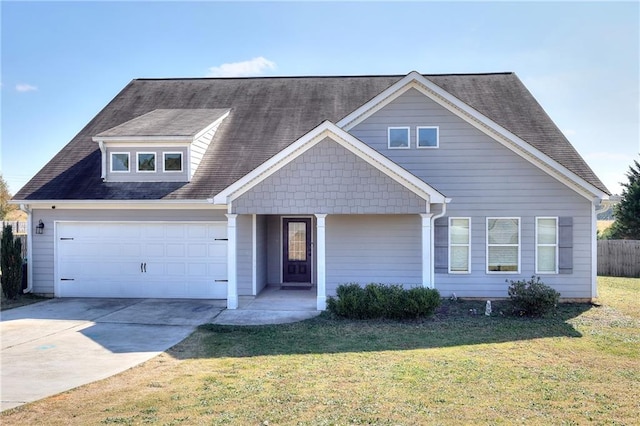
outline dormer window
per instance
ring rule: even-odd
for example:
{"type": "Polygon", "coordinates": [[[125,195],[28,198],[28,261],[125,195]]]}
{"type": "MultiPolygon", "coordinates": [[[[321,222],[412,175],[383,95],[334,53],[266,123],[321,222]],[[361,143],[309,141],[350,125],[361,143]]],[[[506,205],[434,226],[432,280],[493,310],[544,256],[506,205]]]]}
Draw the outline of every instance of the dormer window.
{"type": "Polygon", "coordinates": [[[156,172],[156,154],[149,152],[138,152],[137,155],[137,172],[156,172]]]}
{"type": "Polygon", "coordinates": [[[129,157],[130,159],[129,153],[113,152],[111,155],[111,162],[110,160],[111,168],[111,172],[129,172],[129,157]]]}
{"type": "Polygon", "coordinates": [[[181,152],[164,152],[163,155],[163,172],[183,172],[182,157],[183,157],[181,152]]]}
{"type": "Polygon", "coordinates": [[[222,122],[230,113],[230,109],[156,109],[97,134],[92,140],[98,142],[102,155],[102,167],[101,176],[105,181],[114,182],[188,182],[192,179],[210,144],[214,143],[216,131],[222,122]]]}

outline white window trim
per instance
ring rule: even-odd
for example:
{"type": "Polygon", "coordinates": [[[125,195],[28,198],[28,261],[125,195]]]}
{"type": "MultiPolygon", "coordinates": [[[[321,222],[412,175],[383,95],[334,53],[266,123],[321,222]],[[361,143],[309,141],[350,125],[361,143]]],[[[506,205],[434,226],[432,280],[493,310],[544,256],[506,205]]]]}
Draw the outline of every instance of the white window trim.
{"type": "Polygon", "coordinates": [[[109,163],[110,161],[110,173],[129,173],[131,170],[131,156],[129,152],[110,152],[109,163]],[[113,155],[115,155],[116,154],[122,154],[127,155],[128,161],[128,170],[114,170],[113,167],[114,162],[113,161],[113,155]]]}
{"type": "Polygon", "coordinates": [[[387,131],[388,149],[410,149],[411,145],[411,140],[410,127],[408,126],[399,126],[397,127],[388,127],[387,131]],[[391,131],[394,130],[406,130],[407,132],[407,146],[393,147],[391,145],[391,131]]]}
{"type": "Polygon", "coordinates": [[[136,172],[139,173],[156,173],[157,171],[157,156],[158,158],[157,152],[137,152],[136,155],[136,172]],[[154,169],[153,171],[149,170],[141,170],[139,169],[140,161],[139,159],[140,155],[144,155],[146,154],[150,154],[154,155],[154,169]]]}
{"type": "Polygon", "coordinates": [[[540,217],[536,217],[535,238],[535,266],[536,274],[558,274],[559,272],[559,217],[542,216],[540,217]],[[551,219],[555,219],[555,244],[542,244],[538,242],[538,231],[539,227],[538,224],[540,219],[544,219],[546,220],[551,219]],[[538,251],[539,247],[555,247],[555,271],[539,271],[538,255],[538,251]]]}
{"type": "Polygon", "coordinates": [[[486,264],[485,268],[487,274],[499,274],[497,275],[519,274],[521,270],[521,244],[522,240],[521,227],[522,222],[520,217],[487,217],[485,226],[486,238],[486,242],[485,246],[486,250],[486,264]],[[496,220],[494,219],[503,220],[518,220],[518,244],[489,244],[489,231],[488,224],[490,220],[496,220]],[[517,247],[517,271],[489,271],[489,246],[517,247]]]}
{"type": "Polygon", "coordinates": [[[162,161],[163,173],[183,173],[184,171],[184,153],[179,151],[165,151],[167,152],[162,152],[162,161]],[[166,162],[165,155],[168,154],[179,154],[180,156],[180,170],[166,170],[166,162]]]}
{"type": "Polygon", "coordinates": [[[417,126],[416,129],[416,145],[417,149],[435,149],[439,148],[439,126],[417,126]],[[419,133],[421,129],[435,129],[436,131],[436,145],[434,146],[420,146],[419,143],[419,133]]]}
{"type": "Polygon", "coordinates": [[[471,274],[471,217],[449,217],[448,236],[448,274],[471,274]],[[451,238],[452,220],[460,220],[462,219],[467,220],[468,222],[468,243],[466,244],[455,243],[455,244],[451,242],[451,238]],[[451,268],[452,260],[451,252],[452,247],[464,247],[467,246],[467,255],[468,263],[466,271],[453,271],[451,268]]]}

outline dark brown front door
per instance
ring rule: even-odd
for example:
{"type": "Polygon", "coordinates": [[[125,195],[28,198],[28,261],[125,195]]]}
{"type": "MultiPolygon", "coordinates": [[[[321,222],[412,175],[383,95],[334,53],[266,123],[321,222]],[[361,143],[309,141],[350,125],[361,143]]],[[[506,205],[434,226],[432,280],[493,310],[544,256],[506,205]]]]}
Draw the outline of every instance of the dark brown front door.
{"type": "Polygon", "coordinates": [[[285,218],[283,221],[283,282],[292,282],[311,283],[311,219],[307,218],[285,218]]]}

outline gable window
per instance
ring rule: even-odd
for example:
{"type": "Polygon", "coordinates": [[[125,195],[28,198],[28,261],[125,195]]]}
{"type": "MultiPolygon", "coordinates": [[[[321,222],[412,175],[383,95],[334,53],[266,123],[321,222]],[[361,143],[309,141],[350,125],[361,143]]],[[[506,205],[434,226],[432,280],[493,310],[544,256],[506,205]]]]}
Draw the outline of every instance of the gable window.
{"type": "Polygon", "coordinates": [[[163,170],[166,172],[182,172],[183,167],[182,162],[182,152],[164,152],[163,155],[163,170]]]}
{"type": "Polygon", "coordinates": [[[520,218],[490,218],[487,218],[487,273],[499,273],[504,272],[519,273],[520,269],[520,218]]]}
{"type": "Polygon", "coordinates": [[[110,164],[111,172],[129,172],[129,153],[119,153],[115,152],[111,154],[111,159],[110,164]]]}
{"type": "Polygon", "coordinates": [[[470,218],[457,218],[453,217],[449,219],[449,273],[470,273],[470,218]]]}
{"type": "Polygon", "coordinates": [[[149,153],[141,152],[137,154],[137,172],[156,172],[156,153],[149,153]]]}
{"type": "Polygon", "coordinates": [[[409,148],[409,127],[388,127],[388,148],[393,149],[405,149],[409,148]]]}
{"type": "Polygon", "coordinates": [[[417,148],[439,148],[439,128],[434,126],[418,126],[417,129],[417,148]]]}
{"type": "Polygon", "coordinates": [[[536,273],[558,273],[558,219],[554,217],[536,217],[536,273]]]}

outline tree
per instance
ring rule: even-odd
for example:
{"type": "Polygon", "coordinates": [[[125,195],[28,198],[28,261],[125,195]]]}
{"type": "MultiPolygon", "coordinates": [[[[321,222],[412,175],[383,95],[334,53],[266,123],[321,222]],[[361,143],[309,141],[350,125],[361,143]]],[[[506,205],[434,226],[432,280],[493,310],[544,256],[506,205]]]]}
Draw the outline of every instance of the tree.
{"type": "Polygon", "coordinates": [[[628,183],[622,183],[623,189],[622,194],[622,198],[619,204],[615,206],[614,212],[615,220],[608,235],[609,239],[623,239],[640,240],[640,164],[634,159],[634,165],[631,165],[627,174],[628,183]]]}
{"type": "Polygon", "coordinates": [[[2,274],[0,277],[0,282],[4,295],[9,299],[14,299],[19,295],[22,285],[22,244],[20,239],[14,239],[11,225],[3,226],[3,231],[0,246],[0,267],[2,274]]]}
{"type": "Polygon", "coordinates": [[[8,202],[12,196],[9,191],[8,185],[0,172],[0,220],[4,219],[9,212],[15,210],[18,206],[8,204],[8,202]]]}

